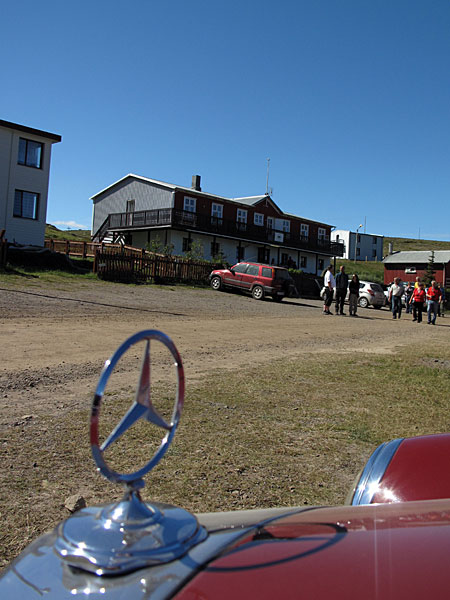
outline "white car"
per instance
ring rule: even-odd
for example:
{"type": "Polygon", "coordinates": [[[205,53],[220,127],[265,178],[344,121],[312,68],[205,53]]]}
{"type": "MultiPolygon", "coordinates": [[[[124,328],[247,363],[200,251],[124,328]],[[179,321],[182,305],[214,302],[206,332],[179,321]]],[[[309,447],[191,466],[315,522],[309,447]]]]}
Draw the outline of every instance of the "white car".
{"type": "MultiPolygon", "coordinates": [[[[385,294],[381,285],[377,283],[364,281],[360,281],[360,287],[358,303],[359,307],[366,308],[372,306],[377,309],[379,309],[385,305],[385,294]]],[[[349,293],[347,293],[346,301],[348,301],[349,293]]]]}

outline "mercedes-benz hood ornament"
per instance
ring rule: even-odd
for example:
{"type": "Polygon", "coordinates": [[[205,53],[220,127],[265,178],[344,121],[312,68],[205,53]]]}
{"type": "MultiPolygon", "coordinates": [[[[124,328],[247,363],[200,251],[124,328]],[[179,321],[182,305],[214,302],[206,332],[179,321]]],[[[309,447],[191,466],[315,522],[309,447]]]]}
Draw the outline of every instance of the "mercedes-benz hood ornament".
{"type": "Polygon", "coordinates": [[[124,342],[105,364],[98,383],[92,406],[90,426],[90,438],[92,453],[99,472],[111,481],[124,484],[126,488],[125,494],[121,501],[113,504],[82,509],[59,526],[55,549],[58,554],[72,566],[101,575],[125,573],[148,565],[168,562],[186,553],[191,547],[204,539],[207,534],[193,515],[183,509],[160,503],[147,504],[142,501],[139,491],[144,485],[143,477],[161,460],[172,440],[179,422],[184,399],[184,372],[181,358],[173,342],[167,335],[155,330],[145,330],[134,335],[124,342]],[[99,421],[101,405],[108,379],[121,357],[133,346],[143,340],[146,344],[135,399],[131,407],[103,443],[99,443],[99,421]],[[146,465],[134,472],[125,474],[119,473],[112,469],[105,460],[104,451],[128,430],[138,419],[143,419],[163,430],[164,434],[159,446],[146,465]],[[171,419],[168,423],[154,407],[151,397],[150,374],[150,341],[156,341],[165,345],[172,355],[177,375],[177,387],[171,419]]]}

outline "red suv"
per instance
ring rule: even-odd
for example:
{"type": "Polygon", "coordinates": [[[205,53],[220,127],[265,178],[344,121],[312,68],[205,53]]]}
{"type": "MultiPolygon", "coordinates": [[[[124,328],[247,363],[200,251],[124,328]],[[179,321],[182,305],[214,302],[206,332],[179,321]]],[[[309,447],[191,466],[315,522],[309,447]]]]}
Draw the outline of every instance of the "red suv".
{"type": "Polygon", "coordinates": [[[271,296],[273,300],[280,302],[283,297],[291,295],[298,296],[294,282],[287,269],[263,264],[247,262],[240,262],[229,269],[213,270],[209,277],[212,289],[217,290],[228,288],[234,288],[251,293],[254,299],[262,300],[266,295],[271,296]]]}

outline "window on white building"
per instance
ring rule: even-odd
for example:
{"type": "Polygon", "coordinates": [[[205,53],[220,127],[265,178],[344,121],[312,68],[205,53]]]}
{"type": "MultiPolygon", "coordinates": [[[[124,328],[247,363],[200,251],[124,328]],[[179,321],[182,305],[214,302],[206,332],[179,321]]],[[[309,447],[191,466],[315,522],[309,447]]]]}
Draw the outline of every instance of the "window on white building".
{"type": "Polygon", "coordinates": [[[23,218],[37,220],[38,216],[39,194],[37,193],[20,190],[15,190],[14,204],[13,211],[13,216],[23,218]]]}
{"type": "Polygon", "coordinates": [[[42,143],[22,138],[20,138],[19,141],[18,164],[41,169],[42,166],[43,146],[42,143]]]}

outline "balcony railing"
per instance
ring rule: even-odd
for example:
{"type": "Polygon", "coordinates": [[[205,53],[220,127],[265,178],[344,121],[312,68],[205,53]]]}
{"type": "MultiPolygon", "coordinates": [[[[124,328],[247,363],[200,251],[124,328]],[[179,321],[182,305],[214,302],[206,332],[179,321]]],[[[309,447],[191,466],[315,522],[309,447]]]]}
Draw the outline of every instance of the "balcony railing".
{"type": "Polygon", "coordinates": [[[228,236],[238,239],[244,239],[262,243],[269,243],[274,245],[287,246],[299,249],[317,251],[336,256],[343,256],[344,252],[343,244],[338,242],[331,242],[327,239],[313,239],[303,236],[294,236],[289,232],[246,223],[227,220],[213,216],[201,215],[195,213],[173,209],[156,209],[129,213],[112,213],[101,227],[102,231],[123,231],[136,229],[169,226],[187,230],[194,230],[205,233],[228,236]]]}

